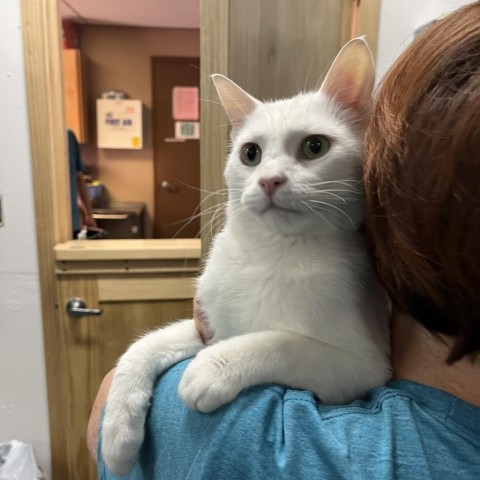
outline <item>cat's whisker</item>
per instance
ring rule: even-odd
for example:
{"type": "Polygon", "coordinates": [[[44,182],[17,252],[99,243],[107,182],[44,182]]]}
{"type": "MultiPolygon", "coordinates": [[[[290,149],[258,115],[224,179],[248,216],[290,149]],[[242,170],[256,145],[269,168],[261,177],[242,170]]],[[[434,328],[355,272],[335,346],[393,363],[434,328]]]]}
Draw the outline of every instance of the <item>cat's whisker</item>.
{"type": "Polygon", "coordinates": [[[189,225],[190,225],[192,221],[201,216],[200,214],[191,217],[188,219],[184,219],[180,221],[178,221],[172,224],[169,225],[173,225],[178,224],[184,222],[185,222],[185,224],[181,226],[177,232],[173,235],[173,238],[178,238],[178,237],[183,230],[189,225]]]}
{"type": "Polygon", "coordinates": [[[214,100],[213,99],[199,98],[200,103],[201,102],[205,102],[217,104],[223,107],[220,101],[214,100]]]}
{"type": "MultiPolygon", "coordinates": [[[[337,211],[333,211],[323,206],[318,205],[314,207],[314,210],[318,212],[320,215],[320,212],[326,212],[324,213],[330,215],[334,215],[338,218],[344,219],[343,218],[345,217],[336,212],[337,211]]],[[[352,222],[352,226],[356,226],[353,224],[352,222]]]]}
{"type": "Polygon", "coordinates": [[[242,110],[230,108],[227,106],[222,104],[220,101],[209,99],[200,98],[199,100],[205,102],[216,104],[222,106],[223,109],[237,114],[243,118],[243,119],[247,119],[247,114],[242,110]]]}
{"type": "Polygon", "coordinates": [[[360,184],[364,183],[360,180],[343,179],[341,180],[331,180],[314,183],[311,185],[317,186],[331,184],[338,184],[343,185],[348,187],[352,187],[353,186],[349,184],[360,184]]]}
{"type": "Polygon", "coordinates": [[[348,190],[325,190],[322,189],[318,190],[310,191],[306,192],[309,196],[313,196],[320,200],[324,200],[333,199],[330,197],[334,197],[343,203],[358,202],[360,197],[362,196],[362,192],[356,192],[348,190]]]}
{"type": "Polygon", "coordinates": [[[321,184],[322,183],[318,184],[311,184],[307,187],[314,188],[316,188],[316,191],[320,193],[321,192],[326,191],[337,192],[335,193],[342,192],[351,193],[359,195],[359,194],[363,194],[364,192],[363,188],[360,188],[356,186],[346,185],[333,186],[333,188],[329,188],[328,189],[329,185],[321,184]],[[327,188],[324,187],[326,186],[327,188]],[[317,187],[322,187],[320,188],[317,187]],[[345,187],[343,188],[340,187],[345,187]]]}
{"type": "Polygon", "coordinates": [[[244,111],[243,108],[238,108],[238,105],[236,105],[237,109],[236,107],[235,109],[222,104],[222,105],[224,109],[234,113],[241,117],[243,120],[247,120],[248,116],[247,112],[244,111]]]}
{"type": "Polygon", "coordinates": [[[331,183],[339,182],[358,183],[362,183],[362,180],[360,179],[347,178],[345,179],[325,180],[323,180],[323,183],[331,183]]]}
{"type": "Polygon", "coordinates": [[[247,114],[243,109],[234,109],[222,104],[220,101],[210,99],[200,98],[199,100],[203,102],[214,103],[212,104],[217,104],[223,107],[224,110],[227,110],[238,115],[242,118],[246,120],[248,115],[247,114]]]}
{"type": "MultiPolygon", "coordinates": [[[[224,108],[221,102],[217,100],[204,98],[199,98],[199,101],[202,102],[210,103],[218,105],[222,107],[222,109],[224,108]]],[[[230,123],[226,122],[228,123],[216,125],[215,128],[230,126],[230,123]]]]}
{"type": "MultiPolygon", "coordinates": [[[[192,215],[194,215],[201,210],[203,206],[211,197],[216,195],[220,195],[224,196],[224,194],[228,191],[225,189],[223,189],[217,192],[211,192],[206,196],[200,202],[192,213],[192,215]]],[[[202,213],[207,213],[207,209],[203,209],[202,213]]],[[[217,206],[216,204],[208,208],[214,208],[217,206]]],[[[222,202],[220,203],[224,203],[226,202],[222,202]]]]}
{"type": "Polygon", "coordinates": [[[333,227],[332,225],[327,219],[320,211],[315,209],[305,201],[301,201],[301,203],[308,207],[312,212],[315,215],[319,215],[329,226],[329,227],[333,229],[333,227]]]}
{"type": "MultiPolygon", "coordinates": [[[[189,221],[182,229],[190,223],[201,215],[208,212],[204,208],[203,212],[198,215],[196,214],[202,207],[211,197],[216,195],[225,196],[228,194],[228,189],[226,188],[215,191],[210,191],[196,187],[185,182],[179,179],[174,179],[179,183],[187,187],[202,193],[208,193],[199,203],[195,209],[192,213],[191,217],[182,219],[169,225],[175,225],[180,224],[189,219],[189,221]]],[[[180,232],[178,232],[174,235],[176,235],[180,232]]],[[[230,190],[235,190],[234,188],[230,190]]]]}
{"type": "Polygon", "coordinates": [[[183,185],[192,189],[195,190],[199,191],[203,193],[207,193],[213,195],[222,195],[229,192],[227,188],[220,189],[215,191],[211,191],[197,187],[196,187],[185,182],[179,179],[176,180],[183,185]]]}
{"type": "Polygon", "coordinates": [[[191,216],[170,224],[171,225],[176,225],[184,223],[180,229],[175,233],[174,238],[176,238],[192,221],[205,215],[207,215],[213,211],[215,215],[216,210],[225,205],[227,203],[222,203],[208,208],[197,214],[194,214],[191,216]]]}
{"type": "Polygon", "coordinates": [[[345,203],[347,202],[347,199],[345,198],[343,198],[335,193],[334,193],[330,191],[324,191],[322,190],[316,193],[320,194],[324,194],[323,193],[333,196],[337,198],[341,201],[345,203]]]}
{"type": "Polygon", "coordinates": [[[363,193],[363,190],[345,189],[326,189],[328,190],[322,189],[320,189],[316,191],[316,193],[329,192],[342,193],[346,193],[358,196],[359,195],[363,193]]]}
{"type": "Polygon", "coordinates": [[[210,219],[200,230],[199,235],[202,236],[210,227],[210,234],[213,230],[217,230],[220,225],[224,222],[224,216],[219,216],[222,211],[223,213],[228,202],[225,202],[211,207],[206,211],[201,214],[209,214],[213,212],[210,219]]]}
{"type": "MultiPolygon", "coordinates": [[[[355,224],[351,218],[345,211],[338,207],[327,202],[325,202],[318,200],[310,200],[310,202],[323,205],[327,207],[333,208],[339,212],[349,220],[354,227],[355,225],[355,224]]],[[[330,212],[333,213],[335,212],[330,212]]]]}
{"type": "MultiPolygon", "coordinates": [[[[328,193],[325,195],[323,195],[323,192],[315,192],[315,194],[310,196],[317,199],[325,201],[331,201],[336,204],[337,201],[333,198],[335,194],[328,193]]],[[[339,198],[342,202],[344,204],[353,202],[358,203],[359,199],[359,197],[354,195],[342,194],[339,198]]]]}
{"type": "Polygon", "coordinates": [[[203,226],[200,231],[200,236],[203,236],[210,228],[210,236],[214,237],[212,232],[220,228],[224,220],[224,215],[220,216],[219,216],[223,209],[219,208],[215,210],[209,221],[204,225],[203,226]]]}
{"type": "MultiPolygon", "coordinates": [[[[213,239],[214,233],[214,228],[217,229],[218,225],[214,225],[215,220],[218,215],[220,211],[220,209],[217,209],[212,216],[210,223],[210,234],[213,239]]],[[[223,221],[223,216],[221,221],[223,221]]]]}
{"type": "MultiPolygon", "coordinates": [[[[222,204],[214,206],[216,208],[212,208],[213,214],[211,218],[206,225],[200,228],[199,232],[197,233],[195,237],[198,238],[202,236],[204,231],[208,228],[212,229],[212,225],[214,222],[215,218],[222,209],[222,204]]],[[[182,232],[184,228],[192,222],[196,218],[202,217],[210,213],[205,211],[189,219],[186,224],[182,226],[175,235],[174,237],[176,237],[182,232]]]]}

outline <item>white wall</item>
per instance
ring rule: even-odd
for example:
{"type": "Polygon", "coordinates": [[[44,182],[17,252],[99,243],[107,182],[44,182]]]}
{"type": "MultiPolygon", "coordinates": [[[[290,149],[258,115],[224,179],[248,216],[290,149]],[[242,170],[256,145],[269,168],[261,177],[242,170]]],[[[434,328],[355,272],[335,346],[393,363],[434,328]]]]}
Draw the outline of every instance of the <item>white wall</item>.
{"type": "Polygon", "coordinates": [[[0,442],[12,439],[16,439],[32,443],[39,463],[50,479],[50,450],[44,357],[34,219],[32,184],[22,42],[20,0],[0,0],[0,193],[3,197],[4,226],[0,228],[0,442]]]}
{"type": "Polygon", "coordinates": [[[426,23],[432,20],[440,15],[472,2],[471,0],[382,0],[379,31],[378,48],[376,61],[377,69],[377,80],[380,79],[397,56],[411,41],[415,30],[426,23]]]}

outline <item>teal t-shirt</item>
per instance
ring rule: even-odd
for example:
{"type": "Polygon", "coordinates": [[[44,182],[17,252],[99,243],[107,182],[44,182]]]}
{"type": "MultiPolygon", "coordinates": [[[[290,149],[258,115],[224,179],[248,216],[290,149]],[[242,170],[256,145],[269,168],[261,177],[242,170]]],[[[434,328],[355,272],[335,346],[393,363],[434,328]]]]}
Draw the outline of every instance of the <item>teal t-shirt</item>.
{"type": "Polygon", "coordinates": [[[146,429],[146,438],[137,464],[127,477],[116,477],[108,472],[101,458],[99,440],[99,479],[104,480],[126,478],[133,480],[159,479],[166,480],[245,480],[249,479],[268,480],[324,479],[339,480],[373,479],[440,480],[480,479],[480,410],[447,393],[408,381],[392,381],[385,387],[374,389],[363,399],[344,406],[328,406],[319,403],[311,393],[274,386],[254,387],[244,392],[232,403],[210,414],[204,414],[189,410],[177,397],[178,382],[189,361],[185,361],[171,368],[157,382],[146,429]]]}

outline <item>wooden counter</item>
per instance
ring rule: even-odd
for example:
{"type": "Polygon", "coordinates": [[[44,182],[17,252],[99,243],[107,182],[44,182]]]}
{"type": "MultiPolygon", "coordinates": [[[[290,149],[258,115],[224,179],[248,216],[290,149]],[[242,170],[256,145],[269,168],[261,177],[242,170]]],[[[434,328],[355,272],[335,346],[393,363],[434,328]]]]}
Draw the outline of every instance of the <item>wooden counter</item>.
{"type": "Polygon", "coordinates": [[[55,246],[55,256],[57,260],[78,260],[82,261],[95,260],[112,260],[121,259],[125,260],[142,259],[199,259],[201,251],[201,239],[135,239],[133,240],[74,240],[55,246]]]}
{"type": "Polygon", "coordinates": [[[55,246],[55,253],[57,274],[102,273],[137,273],[198,272],[200,268],[201,244],[200,239],[148,239],[142,240],[137,239],[133,240],[74,240],[55,246]]]}

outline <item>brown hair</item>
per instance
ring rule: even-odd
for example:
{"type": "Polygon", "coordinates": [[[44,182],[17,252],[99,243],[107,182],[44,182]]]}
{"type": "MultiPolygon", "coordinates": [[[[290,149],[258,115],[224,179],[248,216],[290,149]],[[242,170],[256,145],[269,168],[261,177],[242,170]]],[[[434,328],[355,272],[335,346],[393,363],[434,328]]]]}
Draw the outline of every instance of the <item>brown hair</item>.
{"type": "Polygon", "coordinates": [[[453,337],[454,341],[447,363],[452,363],[468,355],[480,352],[480,1],[458,10],[436,23],[415,40],[387,73],[373,103],[371,120],[367,130],[365,148],[366,228],[376,269],[396,308],[408,314],[431,331],[453,337]]]}

